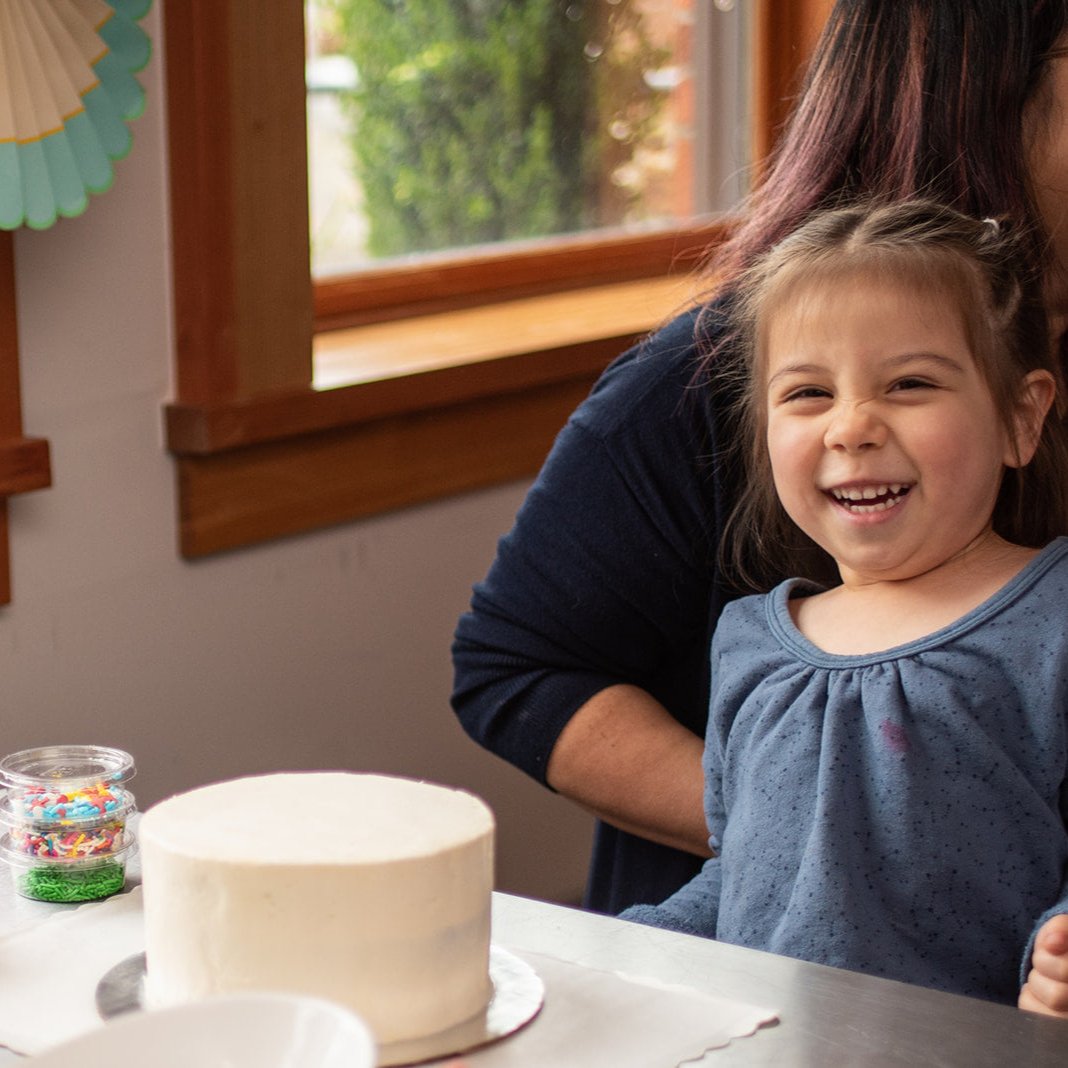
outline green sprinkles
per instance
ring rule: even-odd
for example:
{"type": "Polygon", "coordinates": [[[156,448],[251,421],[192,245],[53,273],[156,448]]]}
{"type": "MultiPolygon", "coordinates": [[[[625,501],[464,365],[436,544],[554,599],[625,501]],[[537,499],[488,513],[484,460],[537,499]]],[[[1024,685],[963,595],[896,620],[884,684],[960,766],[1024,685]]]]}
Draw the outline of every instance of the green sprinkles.
{"type": "Polygon", "coordinates": [[[18,881],[18,890],[23,896],[49,902],[73,902],[94,900],[110,896],[123,888],[125,880],[125,865],[112,861],[89,868],[63,870],[51,867],[32,867],[18,881]]]}

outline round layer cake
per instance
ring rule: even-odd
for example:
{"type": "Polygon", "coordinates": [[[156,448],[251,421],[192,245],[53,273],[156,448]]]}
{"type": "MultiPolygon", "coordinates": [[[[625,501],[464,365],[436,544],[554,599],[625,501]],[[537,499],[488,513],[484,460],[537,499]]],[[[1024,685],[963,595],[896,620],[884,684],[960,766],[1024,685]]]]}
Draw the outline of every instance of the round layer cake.
{"type": "Polygon", "coordinates": [[[480,1014],[492,993],[488,970],[494,831],[493,813],[481,800],[466,792],[426,783],[378,775],[332,772],[273,774],[218,783],[167,799],[147,811],[140,826],[147,964],[146,999],[151,1006],[171,1005],[221,993],[255,989],[287,990],[330,998],[356,1010],[383,1044],[434,1035],[480,1014]]]}

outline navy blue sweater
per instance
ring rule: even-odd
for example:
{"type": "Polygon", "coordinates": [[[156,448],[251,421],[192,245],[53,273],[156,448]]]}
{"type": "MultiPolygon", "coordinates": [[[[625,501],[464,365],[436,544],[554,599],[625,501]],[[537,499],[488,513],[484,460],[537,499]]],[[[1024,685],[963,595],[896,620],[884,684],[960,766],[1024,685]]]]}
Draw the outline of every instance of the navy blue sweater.
{"type": "MultiPolygon", "coordinates": [[[[732,502],[731,475],[721,456],[728,390],[718,374],[715,388],[694,384],[699,361],[721,320],[684,314],[612,364],[562,430],[485,579],[475,587],[470,610],[460,619],[453,648],[455,675],[453,706],[466,731],[481,744],[544,784],[547,762],[558,736],[574,712],[596,693],[619,682],[646,689],[695,734],[705,735],[709,689],[708,649],[715,622],[731,594],[718,577],[715,557],[722,526],[732,502]]],[[[699,859],[599,824],[585,901],[588,908],[615,913],[636,902],[662,900],[700,870],[699,859]]]]}

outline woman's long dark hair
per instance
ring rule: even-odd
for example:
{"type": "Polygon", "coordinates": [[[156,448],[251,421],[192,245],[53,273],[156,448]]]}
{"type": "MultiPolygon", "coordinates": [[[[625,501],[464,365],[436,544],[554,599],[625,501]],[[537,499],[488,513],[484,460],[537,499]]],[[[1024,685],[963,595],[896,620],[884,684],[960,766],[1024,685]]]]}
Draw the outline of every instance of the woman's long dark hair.
{"type": "MultiPolygon", "coordinates": [[[[814,213],[860,201],[892,202],[925,197],[973,216],[1008,220],[1037,273],[1049,265],[1049,238],[1038,214],[1027,172],[1030,133],[1024,111],[1034,102],[1040,114],[1049,55],[1068,28],[1068,0],[837,0],[816,48],[796,107],[770,159],[765,176],[743,204],[740,223],[731,238],[713,254],[708,265],[719,312],[729,305],[743,272],[814,213]]],[[[737,341],[729,330],[708,351],[698,382],[717,390],[740,391],[747,374],[737,341]]],[[[740,427],[725,420],[719,435],[735,448],[719,458],[745,485],[745,449],[740,427]]],[[[744,588],[766,588],[804,563],[803,552],[751,572],[744,588]]],[[[828,579],[827,560],[816,553],[804,571],[828,579]]]]}
{"type": "Polygon", "coordinates": [[[744,205],[744,222],[713,259],[712,268],[728,279],[784,237],[814,211],[839,206],[858,198],[888,201],[927,197],[977,217],[1006,217],[1042,236],[1026,174],[1028,154],[1023,113],[1042,83],[1048,55],[1068,26],[1067,0],[837,0],[816,48],[796,108],[773,152],[766,175],[744,205]]]}

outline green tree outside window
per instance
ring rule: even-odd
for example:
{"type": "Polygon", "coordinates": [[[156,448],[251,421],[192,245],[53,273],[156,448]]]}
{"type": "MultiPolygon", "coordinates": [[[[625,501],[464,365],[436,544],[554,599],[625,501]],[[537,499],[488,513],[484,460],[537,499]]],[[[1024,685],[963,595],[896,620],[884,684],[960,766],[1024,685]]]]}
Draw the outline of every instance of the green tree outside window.
{"type": "Polygon", "coordinates": [[[668,54],[652,45],[634,4],[607,0],[329,0],[357,75],[357,87],[343,95],[352,120],[353,159],[368,216],[368,254],[384,257],[610,227],[629,222],[638,194],[615,178],[655,132],[666,93],[648,76],[664,63],[668,54]]]}

